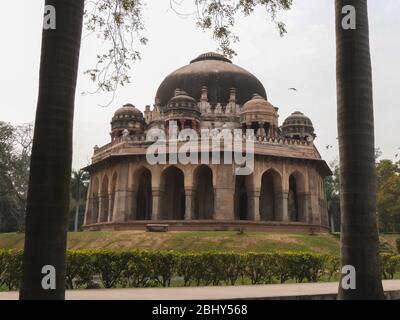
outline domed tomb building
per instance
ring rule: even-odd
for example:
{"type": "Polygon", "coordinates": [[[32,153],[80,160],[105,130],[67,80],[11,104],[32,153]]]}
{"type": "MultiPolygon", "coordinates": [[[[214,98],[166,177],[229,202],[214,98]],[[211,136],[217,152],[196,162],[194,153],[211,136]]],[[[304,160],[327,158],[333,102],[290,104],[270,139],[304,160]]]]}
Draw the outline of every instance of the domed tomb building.
{"type": "MultiPolygon", "coordinates": [[[[85,168],[90,174],[90,184],[88,190],[84,226],[85,230],[106,230],[145,229],[150,224],[166,224],[170,230],[225,230],[241,228],[248,230],[288,230],[309,232],[310,229],[322,231],[328,230],[328,216],[324,185],[324,178],[332,173],[314,145],[315,133],[312,121],[301,112],[294,112],[279,126],[279,109],[269,101],[263,84],[253,75],[218,53],[205,53],[193,60],[187,65],[173,72],[164,79],[157,91],[153,108],[146,106],[143,113],[131,103],[117,109],[111,121],[111,142],[101,147],[95,146],[91,164],[85,168]],[[176,125],[179,132],[185,129],[194,129],[202,137],[204,129],[210,129],[213,133],[226,129],[240,134],[240,141],[253,143],[254,164],[248,175],[237,175],[238,165],[233,161],[187,163],[168,163],[149,164],[145,153],[156,142],[147,134],[154,128],[166,133],[166,141],[172,124],[176,125]]],[[[222,161],[225,156],[223,146],[207,150],[210,155],[216,152],[222,154],[222,161]]],[[[184,141],[177,141],[178,147],[184,141]]]]}

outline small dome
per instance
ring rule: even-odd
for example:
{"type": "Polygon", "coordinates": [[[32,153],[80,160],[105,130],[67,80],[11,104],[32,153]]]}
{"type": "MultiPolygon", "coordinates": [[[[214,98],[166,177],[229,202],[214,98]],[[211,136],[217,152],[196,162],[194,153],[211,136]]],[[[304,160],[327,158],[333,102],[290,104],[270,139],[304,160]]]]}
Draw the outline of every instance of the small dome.
{"type": "Polygon", "coordinates": [[[131,104],[126,104],[122,107],[120,108],[115,111],[113,119],[124,118],[133,118],[142,119],[143,117],[143,113],[133,105],[131,104]]]}
{"type": "Polygon", "coordinates": [[[306,116],[302,112],[296,111],[286,118],[282,126],[282,132],[284,136],[297,139],[301,139],[305,140],[310,139],[314,139],[315,137],[314,129],[312,121],[306,116]]]}
{"type": "Polygon", "coordinates": [[[129,135],[142,134],[144,131],[145,123],[143,113],[139,110],[132,104],[126,104],[115,111],[114,115],[111,122],[111,136],[113,139],[124,135],[124,132],[129,135]]]}
{"type": "Polygon", "coordinates": [[[288,117],[286,118],[283,124],[283,127],[288,126],[299,125],[304,126],[313,127],[313,125],[310,119],[301,112],[299,111],[297,111],[293,113],[288,117]]]}
{"type": "Polygon", "coordinates": [[[175,97],[171,98],[167,105],[167,110],[170,109],[193,109],[197,111],[199,111],[199,109],[196,100],[192,97],[188,95],[189,94],[184,91],[176,88],[175,93],[175,97]]]}
{"type": "Polygon", "coordinates": [[[277,113],[276,112],[276,110],[271,103],[270,103],[264,98],[258,94],[254,94],[251,100],[247,101],[243,106],[241,110],[241,113],[255,112],[265,112],[273,114],[277,113]]]}
{"type": "Polygon", "coordinates": [[[241,109],[240,114],[242,123],[263,122],[268,123],[275,126],[278,126],[278,116],[277,109],[263,97],[258,94],[253,94],[253,98],[245,103],[241,109]]]}

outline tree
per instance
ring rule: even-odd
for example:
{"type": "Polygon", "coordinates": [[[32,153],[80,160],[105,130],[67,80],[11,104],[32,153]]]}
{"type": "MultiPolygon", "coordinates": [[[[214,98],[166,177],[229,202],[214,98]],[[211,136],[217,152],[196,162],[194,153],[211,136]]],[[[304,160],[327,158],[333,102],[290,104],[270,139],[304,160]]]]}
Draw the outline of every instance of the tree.
{"type": "Polygon", "coordinates": [[[71,185],[70,183],[71,188],[70,193],[71,191],[71,204],[70,208],[74,211],[73,218],[73,228],[69,228],[76,232],[78,231],[78,227],[82,224],[82,220],[84,212],[84,206],[81,206],[81,202],[86,196],[89,179],[89,174],[82,170],[72,170],[71,185]]]}
{"type": "Polygon", "coordinates": [[[381,160],[377,165],[376,169],[377,173],[377,205],[380,225],[380,229],[384,232],[400,232],[400,162],[395,163],[390,160],[381,160]]]}
{"type": "Polygon", "coordinates": [[[28,187],[29,165],[32,141],[33,127],[30,123],[18,126],[12,126],[11,124],[0,122],[0,231],[23,231],[24,227],[27,192],[28,187]]]}
{"type": "Polygon", "coordinates": [[[82,23],[84,0],[45,0],[46,5],[56,9],[56,29],[43,28],[39,85],[39,91],[31,159],[29,184],[26,217],[25,243],[24,247],[22,280],[20,292],[20,299],[65,299],[65,265],[66,243],[69,203],[69,188],[71,173],[72,149],[72,128],[75,96],[82,28],[82,23]],[[47,265],[54,266],[56,273],[56,288],[52,290],[45,290],[42,286],[42,268],[47,265]]]}
{"type": "MultiPolygon", "coordinates": [[[[38,104],[36,114],[30,172],[26,217],[26,227],[20,299],[65,299],[65,258],[69,201],[69,187],[71,174],[72,138],[74,103],[84,10],[84,0],[45,0],[46,10],[56,9],[56,29],[43,29],[42,41],[38,104]],[[41,285],[42,269],[45,265],[53,265],[56,271],[56,290],[44,290],[41,285]]],[[[108,61],[103,67],[97,67],[87,72],[93,80],[98,82],[100,89],[114,91],[118,84],[122,85],[128,81],[129,62],[138,57],[135,51],[125,44],[131,40],[123,37],[140,30],[141,4],[140,0],[98,0],[87,2],[94,5],[94,14],[84,12],[88,19],[88,28],[96,33],[96,26],[100,27],[104,39],[111,43],[111,47],[106,54],[98,55],[98,65],[108,61]]],[[[290,8],[292,0],[262,0],[238,1],[231,6],[231,1],[209,0],[194,0],[195,4],[203,8],[198,17],[198,24],[205,29],[214,27],[214,38],[223,40],[219,42],[222,48],[230,46],[229,40],[233,35],[229,28],[234,24],[233,14],[239,11],[249,14],[259,5],[265,7],[274,20],[277,10],[290,8]]],[[[276,22],[280,32],[284,32],[284,24],[276,22]]]]}
{"type": "Polygon", "coordinates": [[[346,289],[339,287],[339,299],[384,299],[381,278],[379,252],[379,241],[376,210],[376,188],[375,165],[374,130],[371,60],[370,56],[367,0],[335,0],[336,16],[337,77],[338,126],[340,159],[341,218],[341,262],[342,266],[350,265],[355,267],[356,273],[356,289],[346,289]]]}
{"type": "Polygon", "coordinates": [[[328,210],[329,218],[332,232],[336,232],[339,228],[341,224],[340,219],[340,184],[339,171],[339,167],[338,163],[334,162],[331,165],[333,173],[333,176],[326,177],[324,183],[325,181],[325,187],[326,195],[328,210]]]}

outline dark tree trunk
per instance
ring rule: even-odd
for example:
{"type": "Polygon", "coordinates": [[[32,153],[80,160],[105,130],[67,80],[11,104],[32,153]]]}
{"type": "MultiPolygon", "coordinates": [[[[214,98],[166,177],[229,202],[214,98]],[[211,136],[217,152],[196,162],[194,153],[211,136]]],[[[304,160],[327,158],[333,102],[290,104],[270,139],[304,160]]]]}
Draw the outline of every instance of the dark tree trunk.
{"type": "Polygon", "coordinates": [[[53,5],[56,10],[56,29],[43,30],[38,102],[36,115],[31,164],[26,216],[26,225],[22,280],[20,294],[20,299],[65,299],[65,261],[69,200],[69,186],[71,175],[72,139],[74,104],[82,27],[84,0],[46,0],[46,5],[53,5]],[[56,273],[56,290],[44,290],[41,283],[44,276],[41,269],[45,265],[51,265],[55,267],[56,273]]]}
{"type": "Polygon", "coordinates": [[[340,284],[339,299],[380,299],[384,298],[380,273],[379,242],[376,209],[376,188],[375,165],[373,101],[371,63],[369,41],[369,34],[367,0],[335,0],[336,8],[337,76],[338,129],[340,154],[341,212],[342,217],[341,232],[341,266],[348,265],[354,266],[356,270],[356,289],[344,290],[340,284]],[[342,19],[347,15],[342,13],[342,8],[347,5],[352,5],[356,11],[356,29],[345,30],[342,26],[342,19]]]}

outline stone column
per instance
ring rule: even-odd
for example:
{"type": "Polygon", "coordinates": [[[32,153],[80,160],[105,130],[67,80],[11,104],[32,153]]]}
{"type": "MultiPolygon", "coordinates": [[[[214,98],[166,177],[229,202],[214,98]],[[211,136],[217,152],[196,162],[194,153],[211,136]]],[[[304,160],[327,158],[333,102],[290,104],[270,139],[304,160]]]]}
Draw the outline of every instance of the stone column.
{"type": "Polygon", "coordinates": [[[308,193],[298,193],[298,203],[299,217],[299,221],[301,222],[308,223],[312,223],[309,216],[310,210],[309,206],[310,202],[310,194],[308,193]]]}
{"type": "Polygon", "coordinates": [[[110,193],[108,196],[108,212],[107,221],[110,222],[112,217],[113,204],[112,201],[112,196],[110,193]]]}
{"type": "Polygon", "coordinates": [[[99,197],[97,196],[93,197],[92,198],[92,211],[89,223],[96,223],[98,218],[99,212],[99,197]]]}
{"type": "Polygon", "coordinates": [[[160,207],[161,203],[161,192],[159,188],[152,188],[152,202],[153,200],[152,207],[152,220],[160,220],[161,216],[160,207]]]}
{"type": "Polygon", "coordinates": [[[113,222],[119,223],[127,221],[129,215],[130,207],[131,202],[130,201],[131,191],[128,190],[129,166],[128,161],[126,161],[122,163],[121,162],[118,178],[116,190],[115,195],[115,214],[113,217],[113,222]]]}
{"type": "Polygon", "coordinates": [[[280,191],[275,194],[276,218],[277,221],[289,222],[290,220],[288,214],[288,192],[284,191],[280,191]]]}
{"type": "Polygon", "coordinates": [[[97,223],[100,223],[101,221],[104,208],[103,197],[101,194],[98,199],[99,199],[98,214],[97,219],[97,223]]]}
{"type": "Polygon", "coordinates": [[[260,209],[259,205],[260,197],[260,191],[250,191],[249,193],[248,191],[249,207],[249,216],[250,220],[259,221],[261,220],[260,215],[260,209]]]}
{"type": "Polygon", "coordinates": [[[193,218],[193,189],[191,188],[185,188],[185,220],[192,220],[193,218]]]}
{"type": "Polygon", "coordinates": [[[229,188],[227,187],[224,188],[220,187],[215,189],[215,220],[234,220],[234,187],[229,188]]]}

